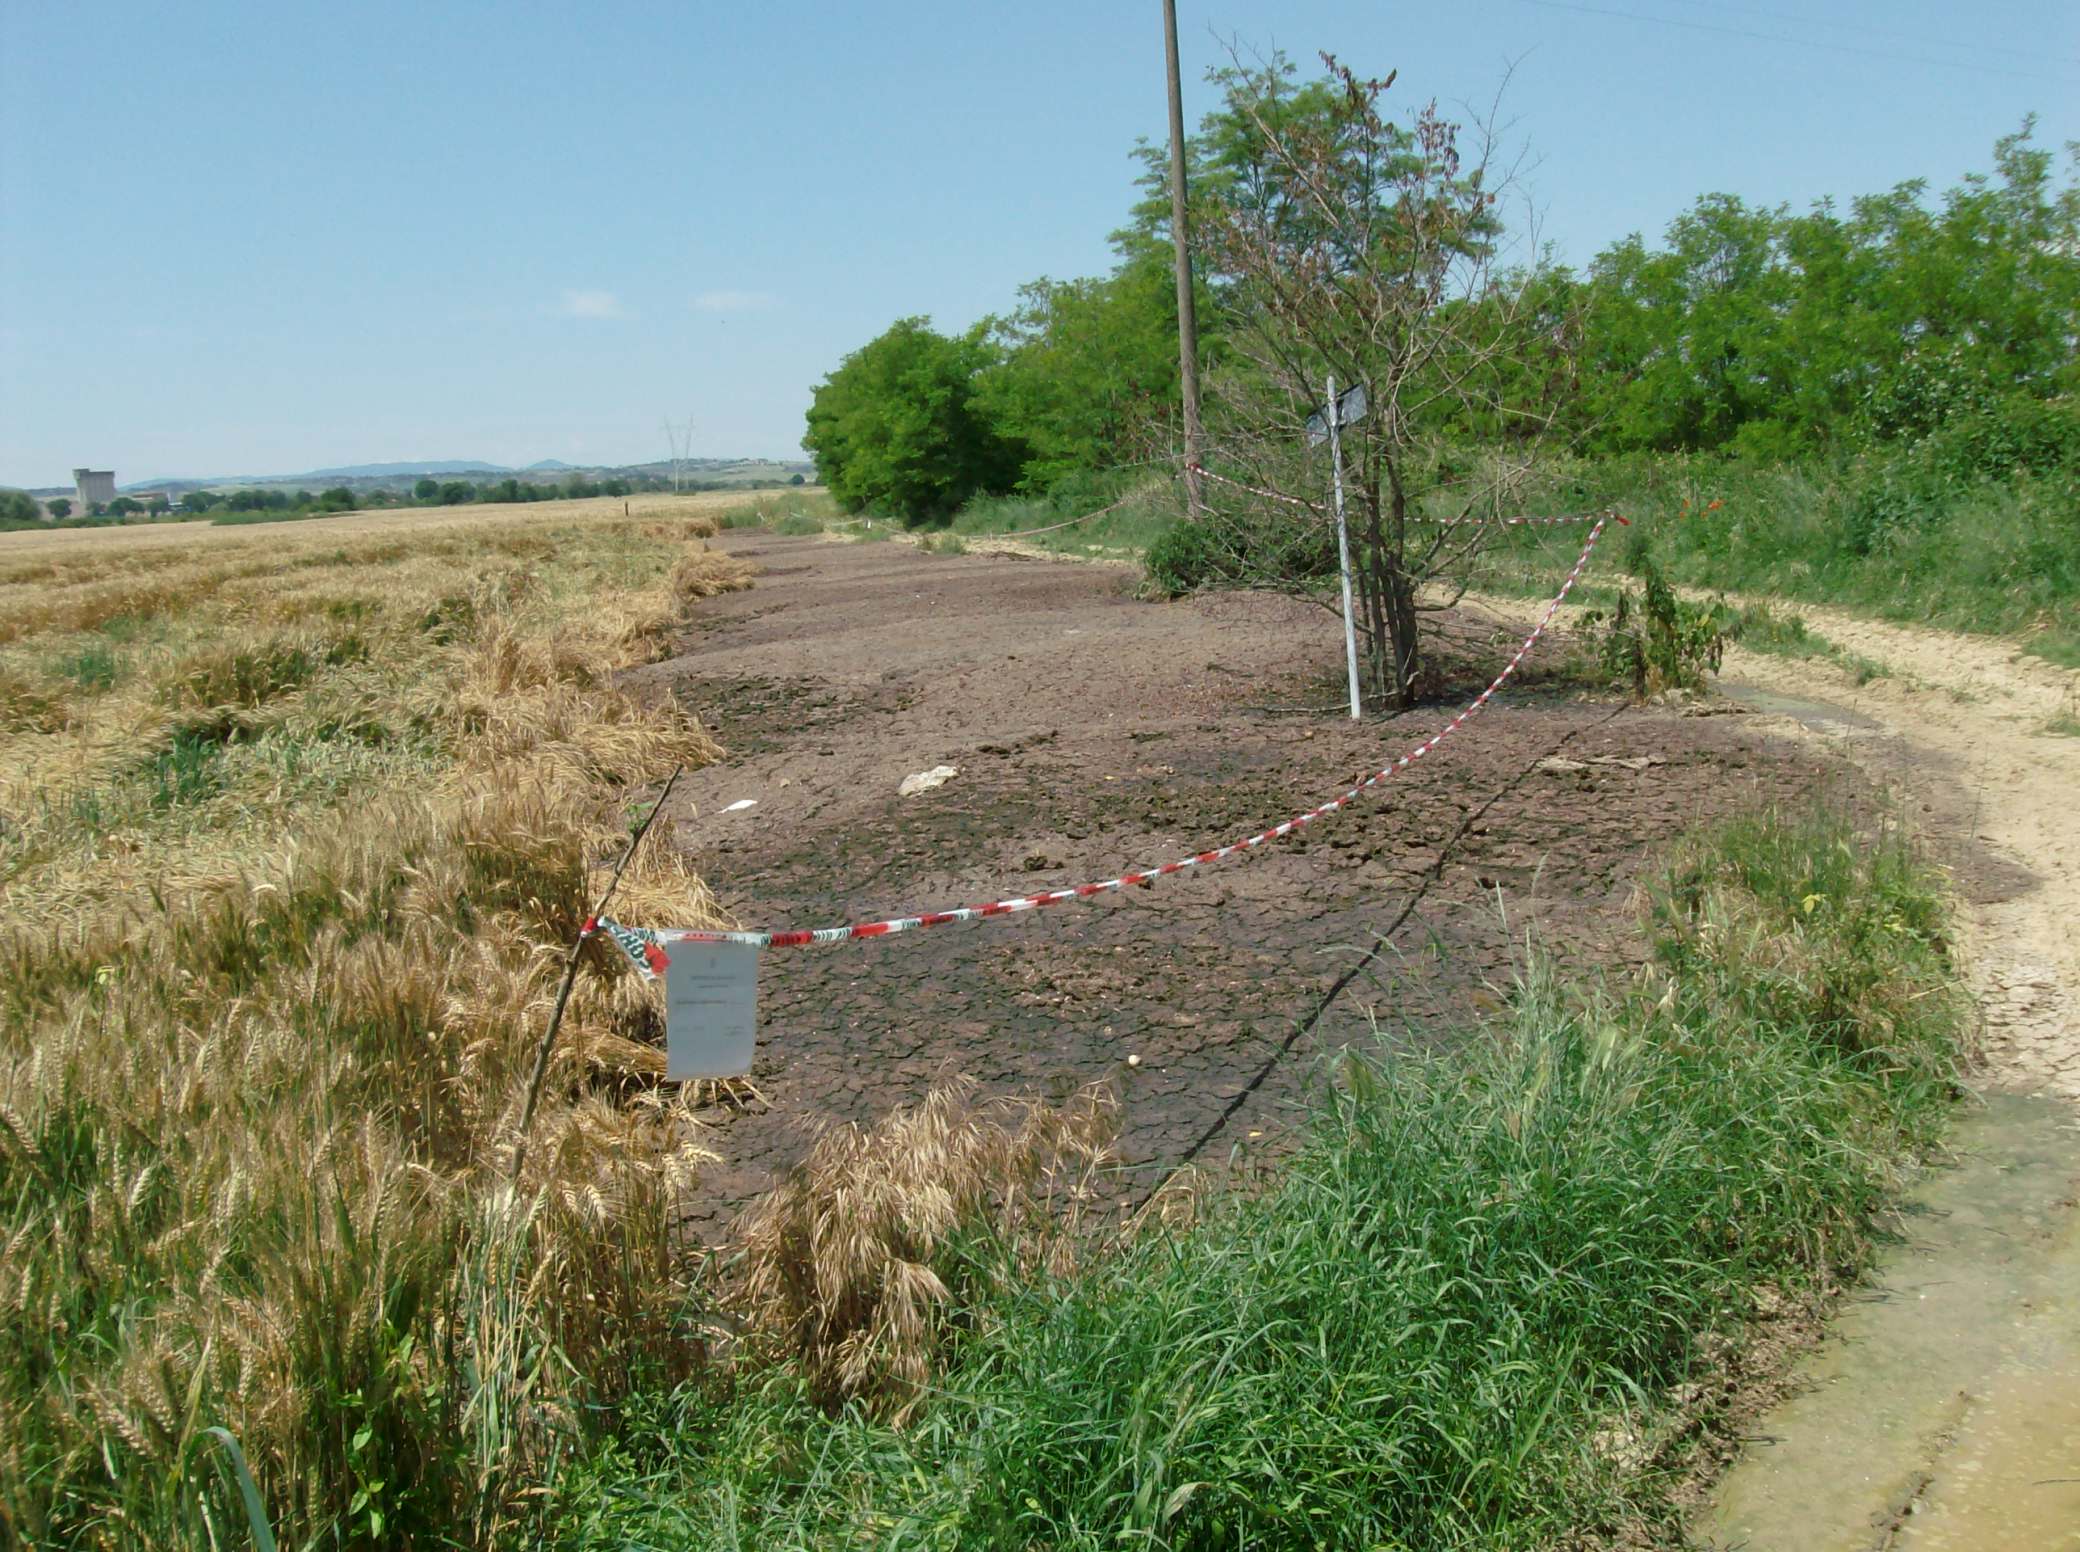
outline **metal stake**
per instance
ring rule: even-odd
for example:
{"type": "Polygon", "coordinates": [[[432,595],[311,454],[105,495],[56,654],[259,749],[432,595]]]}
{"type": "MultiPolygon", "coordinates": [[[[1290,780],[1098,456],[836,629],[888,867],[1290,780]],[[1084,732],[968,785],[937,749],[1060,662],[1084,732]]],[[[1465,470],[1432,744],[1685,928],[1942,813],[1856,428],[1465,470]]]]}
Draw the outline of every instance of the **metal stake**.
{"type": "Polygon", "coordinates": [[[684,768],[676,766],[651,810],[633,836],[586,923],[568,953],[564,975],[549,1023],[538,1048],[516,1137],[509,1177],[517,1182],[523,1166],[532,1123],[543,1086],[550,1055],[574,984],[581,953],[591,928],[605,910],[623,874],[659,814],[684,768]]]}
{"type": "Polygon", "coordinates": [[[1325,412],[1334,473],[1334,500],[1338,540],[1349,690],[1350,717],[1355,720],[1361,718],[1361,701],[1353,601],[1352,569],[1345,513],[1344,488],[1341,469],[1339,426],[1341,417],[1334,374],[1327,378],[1327,407],[1325,412]]]}

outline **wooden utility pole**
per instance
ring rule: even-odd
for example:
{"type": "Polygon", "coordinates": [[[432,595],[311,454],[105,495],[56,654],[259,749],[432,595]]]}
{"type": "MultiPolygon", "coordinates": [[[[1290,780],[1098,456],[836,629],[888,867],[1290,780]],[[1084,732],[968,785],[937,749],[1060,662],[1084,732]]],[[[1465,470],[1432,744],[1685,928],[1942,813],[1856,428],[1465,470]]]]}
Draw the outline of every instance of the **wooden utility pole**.
{"type": "Polygon", "coordinates": [[[1200,417],[1195,306],[1189,250],[1185,150],[1175,0],[1163,0],[1170,132],[1170,165],[1171,221],[1177,301],[1181,392],[1184,423],[1185,475],[1189,514],[1195,521],[1203,512],[1199,465],[1203,457],[1203,436],[1200,417]]]}

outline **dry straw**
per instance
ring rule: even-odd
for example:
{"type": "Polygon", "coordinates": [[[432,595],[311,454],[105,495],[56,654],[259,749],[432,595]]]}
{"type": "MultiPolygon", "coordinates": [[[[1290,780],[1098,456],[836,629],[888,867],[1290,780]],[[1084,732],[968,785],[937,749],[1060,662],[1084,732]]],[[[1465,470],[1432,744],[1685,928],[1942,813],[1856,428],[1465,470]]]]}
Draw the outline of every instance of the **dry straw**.
{"type": "MultiPolygon", "coordinates": [[[[703,545],[711,518],[541,522],[531,513],[507,526],[409,528],[341,538],[324,529],[0,565],[0,1302],[10,1336],[0,1373],[0,1542],[115,1547],[245,1539],[244,1514],[195,1443],[212,1426],[231,1433],[283,1542],[499,1541],[575,1409],[610,1399],[640,1374],[689,1373],[704,1353],[684,1314],[700,1290],[676,1218],[704,1152],[689,1107],[658,1084],[657,1013],[622,966],[593,949],[577,982],[517,1190],[503,1171],[558,962],[625,831],[618,795],[714,757],[717,746],[680,707],[620,689],[616,669],[663,649],[687,601],[747,582],[747,568],[703,545]]],[[[629,869],[628,895],[719,916],[677,860],[655,850],[629,869]]]]}

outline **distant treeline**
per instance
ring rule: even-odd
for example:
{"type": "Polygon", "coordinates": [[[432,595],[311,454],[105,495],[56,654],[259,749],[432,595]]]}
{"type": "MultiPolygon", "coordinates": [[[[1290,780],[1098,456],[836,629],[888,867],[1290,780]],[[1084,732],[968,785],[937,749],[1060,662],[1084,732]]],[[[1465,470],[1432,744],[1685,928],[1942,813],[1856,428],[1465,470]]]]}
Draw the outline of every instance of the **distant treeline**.
{"type": "MultiPolygon", "coordinates": [[[[1708,193],[1670,224],[1658,246],[1635,234],[1610,246],[1580,271],[1533,262],[1506,278],[1494,305],[1535,308],[1547,348],[1495,364],[1494,404],[1541,404],[1541,431],[1576,454],[1689,453],[1782,463],[1912,444],[1948,427],[1975,444],[2000,444],[1999,424],[2027,421],[2026,447],[1988,446],[1989,457],[2068,460],[2080,447],[2069,397],[2080,382],[2080,189],[2025,125],[1993,148],[1993,167],[1934,198],[1925,181],[1801,212],[1708,193]]],[[[1014,308],[953,337],[908,317],[845,359],[815,391],[805,438],[823,482],[847,509],[873,508],[917,521],[942,520],[977,494],[1043,493],[1069,476],[1175,456],[1179,399],[1164,153],[1143,143],[1143,197],[1113,241],[1120,261],[1106,277],[1027,284],[1014,308]]],[[[1193,207],[1215,217],[1194,227],[1203,370],[1213,380],[1254,369],[1229,343],[1260,292],[1225,265],[1220,236],[1240,219],[1298,228],[1312,213],[1252,200],[1272,186],[1264,135],[1245,110],[1239,73],[1189,145],[1193,207]]],[[[1505,415],[1483,425],[1452,395],[1453,417],[1427,426],[1443,444],[1496,445],[1516,434],[1505,415]]],[[[1336,111],[1331,81],[1293,82],[1271,104],[1287,123],[1336,111]]],[[[1507,241],[1498,204],[1492,240],[1507,241]]]]}
{"type": "MultiPolygon", "coordinates": [[[[19,491],[0,491],[0,530],[31,527],[93,527],[141,520],[213,518],[220,523],[266,521],[364,510],[417,506],[429,507],[625,496],[673,489],[670,480],[653,476],[615,477],[599,480],[574,476],[554,484],[510,478],[483,482],[422,478],[408,490],[380,486],[358,491],[342,485],[318,492],[278,487],[246,487],[226,491],[198,490],[181,495],[176,505],[161,497],[147,503],[125,496],[78,514],[64,498],[50,503],[54,517],[45,520],[35,499],[19,491]]],[[[768,489],[781,481],[740,482],[681,480],[681,491],[768,489]]],[[[795,474],[789,483],[801,485],[804,477],[795,474]]]]}

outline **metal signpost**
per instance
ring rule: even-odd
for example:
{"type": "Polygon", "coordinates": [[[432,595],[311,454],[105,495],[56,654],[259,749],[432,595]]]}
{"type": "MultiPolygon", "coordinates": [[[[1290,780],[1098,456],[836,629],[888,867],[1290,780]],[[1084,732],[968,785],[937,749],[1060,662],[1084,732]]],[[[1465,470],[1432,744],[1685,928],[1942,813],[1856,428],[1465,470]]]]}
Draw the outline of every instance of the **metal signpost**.
{"type": "Polygon", "coordinates": [[[1349,691],[1350,715],[1355,721],[1362,714],[1354,613],[1352,573],[1340,455],[1340,427],[1363,418],[1368,406],[1363,384],[1355,385],[1340,400],[1333,375],[1328,378],[1325,408],[1309,418],[1307,431],[1310,442],[1319,442],[1325,434],[1331,449],[1349,691]]]}

